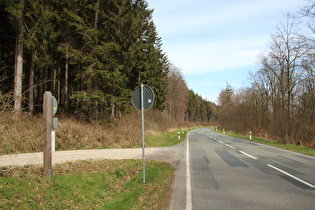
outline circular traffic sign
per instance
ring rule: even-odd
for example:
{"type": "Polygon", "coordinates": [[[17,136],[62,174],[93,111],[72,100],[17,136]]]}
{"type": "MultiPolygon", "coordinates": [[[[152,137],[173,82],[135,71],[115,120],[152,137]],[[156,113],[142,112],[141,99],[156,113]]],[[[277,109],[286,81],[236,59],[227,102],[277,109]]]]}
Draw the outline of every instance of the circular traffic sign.
{"type": "Polygon", "coordinates": [[[58,105],[56,98],[53,96],[52,97],[52,116],[54,116],[55,115],[57,111],[58,105]]]}
{"type": "MultiPolygon", "coordinates": [[[[145,110],[149,109],[152,105],[154,101],[154,93],[152,89],[149,86],[143,85],[143,106],[144,110],[145,110]]],[[[139,110],[141,110],[141,86],[139,86],[133,91],[132,96],[132,102],[135,107],[139,110]]]]}

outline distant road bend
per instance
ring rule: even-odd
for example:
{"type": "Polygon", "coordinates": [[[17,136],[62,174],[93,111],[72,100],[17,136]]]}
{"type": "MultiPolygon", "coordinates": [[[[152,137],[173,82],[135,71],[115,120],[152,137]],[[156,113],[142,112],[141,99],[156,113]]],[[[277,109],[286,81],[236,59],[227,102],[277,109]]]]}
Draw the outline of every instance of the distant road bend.
{"type": "Polygon", "coordinates": [[[175,184],[170,209],[278,209],[290,209],[294,210],[299,209],[315,209],[315,158],[284,150],[216,133],[208,128],[202,128],[191,131],[187,136],[184,155],[177,168],[175,184]]]}

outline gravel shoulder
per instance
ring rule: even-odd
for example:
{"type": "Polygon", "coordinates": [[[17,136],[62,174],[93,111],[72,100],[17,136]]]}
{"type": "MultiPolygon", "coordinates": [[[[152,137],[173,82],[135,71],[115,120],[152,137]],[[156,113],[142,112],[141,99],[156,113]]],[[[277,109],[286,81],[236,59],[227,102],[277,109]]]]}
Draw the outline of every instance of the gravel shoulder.
{"type": "MultiPolygon", "coordinates": [[[[85,150],[77,150],[61,151],[57,151],[53,153],[52,158],[53,164],[58,164],[67,162],[71,162],[79,160],[112,159],[142,159],[142,148],[129,148],[125,149],[107,149],[85,150]]],[[[165,161],[170,163],[176,166],[178,165],[183,155],[183,150],[184,142],[174,146],[168,147],[163,147],[145,148],[145,158],[151,160],[165,161]]],[[[32,153],[18,154],[6,155],[0,156],[0,167],[17,166],[21,166],[43,164],[43,152],[36,153],[32,153]]]]}

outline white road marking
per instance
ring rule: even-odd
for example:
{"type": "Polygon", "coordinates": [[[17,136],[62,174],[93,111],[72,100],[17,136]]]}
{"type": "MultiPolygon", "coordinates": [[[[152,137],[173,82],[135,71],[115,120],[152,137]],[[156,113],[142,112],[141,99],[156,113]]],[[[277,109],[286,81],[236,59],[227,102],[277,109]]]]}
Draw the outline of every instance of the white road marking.
{"type": "Polygon", "coordinates": [[[224,144],[227,146],[231,148],[232,149],[236,149],[234,147],[228,144],[224,144]]]}
{"type": "Polygon", "coordinates": [[[191,186],[190,170],[190,166],[189,149],[189,132],[187,135],[187,142],[186,159],[186,210],[191,210],[192,208],[192,203],[191,186]]]}
{"type": "Polygon", "coordinates": [[[266,165],[288,176],[308,186],[312,188],[315,188],[315,186],[299,178],[294,176],[294,175],[288,173],[270,164],[268,164],[266,165]]]}
{"type": "Polygon", "coordinates": [[[242,151],[240,151],[241,153],[253,159],[257,160],[257,158],[242,151]]]}
{"type": "MultiPolygon", "coordinates": [[[[315,185],[314,185],[303,180],[295,176],[280,169],[270,164],[268,164],[266,165],[288,176],[308,186],[312,188],[315,188],[315,185]]],[[[253,159],[257,160],[257,158],[242,151],[238,151],[241,153],[253,159]]],[[[214,139],[223,144],[224,144],[229,147],[233,149],[235,149],[234,147],[221,141],[216,139],[217,138],[211,137],[214,139]]]]}

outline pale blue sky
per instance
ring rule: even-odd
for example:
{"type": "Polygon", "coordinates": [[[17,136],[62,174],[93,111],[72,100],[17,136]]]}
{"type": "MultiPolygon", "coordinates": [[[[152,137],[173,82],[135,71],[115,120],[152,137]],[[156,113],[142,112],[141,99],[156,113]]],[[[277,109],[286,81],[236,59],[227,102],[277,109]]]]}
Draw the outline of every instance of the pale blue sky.
{"type": "Polygon", "coordinates": [[[280,23],[285,21],[287,12],[294,13],[307,3],[305,0],[147,0],[150,8],[154,8],[153,19],[163,43],[162,48],[167,55],[170,61],[177,67],[182,70],[184,77],[189,89],[190,89],[212,102],[216,102],[219,92],[226,87],[226,82],[236,89],[241,87],[245,87],[249,76],[249,71],[255,72],[259,67],[257,63],[259,54],[268,48],[271,34],[276,32],[276,28],[280,23]]]}

